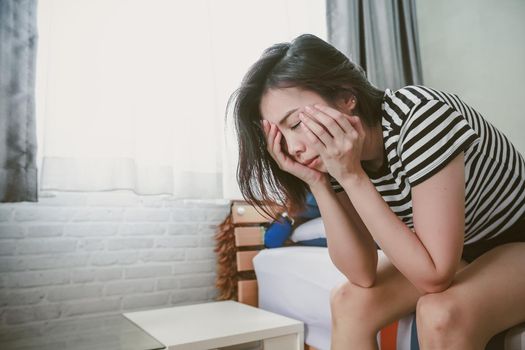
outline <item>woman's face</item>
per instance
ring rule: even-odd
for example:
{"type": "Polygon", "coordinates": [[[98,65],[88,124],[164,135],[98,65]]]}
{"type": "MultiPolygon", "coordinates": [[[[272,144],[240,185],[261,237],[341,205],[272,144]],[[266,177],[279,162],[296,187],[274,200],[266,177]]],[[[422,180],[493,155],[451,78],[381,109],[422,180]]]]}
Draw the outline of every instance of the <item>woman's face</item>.
{"type": "Polygon", "coordinates": [[[303,111],[305,106],[311,106],[315,104],[322,104],[326,105],[327,103],[321,96],[314,92],[293,87],[289,88],[275,89],[268,90],[262,97],[260,107],[262,118],[277,126],[283,137],[282,150],[296,161],[309,166],[319,171],[326,172],[326,168],[323,163],[317,151],[310,147],[304,129],[300,124],[299,113],[303,111]],[[313,163],[309,164],[315,157],[319,157],[313,163]]]}

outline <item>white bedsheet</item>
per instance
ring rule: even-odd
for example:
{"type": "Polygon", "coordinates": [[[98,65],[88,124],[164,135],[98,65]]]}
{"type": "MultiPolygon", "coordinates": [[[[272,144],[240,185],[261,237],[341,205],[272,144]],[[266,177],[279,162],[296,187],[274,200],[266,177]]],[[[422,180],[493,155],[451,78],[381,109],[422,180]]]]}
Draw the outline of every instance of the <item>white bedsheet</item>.
{"type": "Polygon", "coordinates": [[[329,327],[331,323],[329,296],[332,288],[346,281],[346,277],[339,272],[333,265],[327,252],[327,248],[296,246],[262,250],[253,260],[255,271],[257,276],[259,291],[259,307],[271,311],[303,321],[307,326],[305,330],[305,343],[321,349],[329,349],[330,333],[329,327]]]}
{"type": "MultiPolygon", "coordinates": [[[[294,246],[262,250],[253,260],[259,288],[259,307],[271,311],[303,321],[305,325],[305,342],[321,350],[330,350],[330,327],[331,323],[330,306],[330,291],[335,287],[345,282],[346,278],[333,264],[328,254],[328,248],[315,247],[294,246]]],[[[410,339],[409,335],[411,318],[405,318],[398,324],[398,349],[410,350],[410,339]]],[[[384,254],[378,250],[379,255],[384,254]]]]}

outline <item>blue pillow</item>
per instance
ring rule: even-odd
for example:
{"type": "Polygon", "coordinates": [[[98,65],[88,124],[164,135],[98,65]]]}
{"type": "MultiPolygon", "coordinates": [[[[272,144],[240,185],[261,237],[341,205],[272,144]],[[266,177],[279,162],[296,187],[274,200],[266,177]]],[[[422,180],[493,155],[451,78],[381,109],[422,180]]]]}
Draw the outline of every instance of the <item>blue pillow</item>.
{"type": "MultiPolygon", "coordinates": [[[[292,232],[293,219],[288,218],[288,214],[283,213],[279,219],[274,221],[265,229],[264,238],[264,244],[266,248],[275,248],[283,246],[287,239],[289,239],[292,232]]],[[[297,218],[308,219],[315,218],[320,216],[320,212],[314,197],[311,193],[307,193],[305,203],[305,208],[301,213],[297,214],[297,218]]]]}
{"type": "Polygon", "coordinates": [[[292,232],[292,225],[290,220],[285,217],[281,217],[280,219],[272,222],[266,229],[264,235],[264,244],[266,248],[275,248],[283,246],[285,242],[290,236],[292,232]]]}

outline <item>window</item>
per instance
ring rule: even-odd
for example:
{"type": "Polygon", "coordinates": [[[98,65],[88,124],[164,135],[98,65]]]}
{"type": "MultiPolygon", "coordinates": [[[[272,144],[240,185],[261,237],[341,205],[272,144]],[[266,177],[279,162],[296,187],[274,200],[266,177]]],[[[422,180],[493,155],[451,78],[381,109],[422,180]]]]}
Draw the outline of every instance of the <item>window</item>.
{"type": "Polygon", "coordinates": [[[300,1],[193,0],[189,1],[154,0],[47,0],[39,2],[39,38],[37,64],[37,125],[39,140],[40,190],[83,191],[101,191],[127,189],[139,194],[166,194],[181,198],[239,198],[235,177],[237,150],[232,128],[223,124],[227,99],[238,86],[244,74],[265,48],[277,42],[288,41],[306,31],[326,39],[325,2],[320,0],[300,1]]]}

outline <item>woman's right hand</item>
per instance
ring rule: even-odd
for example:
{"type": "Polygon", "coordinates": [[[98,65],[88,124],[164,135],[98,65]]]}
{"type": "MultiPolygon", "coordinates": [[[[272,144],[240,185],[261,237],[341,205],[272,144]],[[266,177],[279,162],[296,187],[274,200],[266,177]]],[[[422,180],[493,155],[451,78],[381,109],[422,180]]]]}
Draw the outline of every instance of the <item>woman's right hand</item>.
{"type": "Polygon", "coordinates": [[[283,151],[281,146],[282,134],[279,130],[276,125],[271,123],[266,120],[263,120],[263,127],[267,143],[267,149],[271,156],[277,163],[280,168],[281,169],[299,178],[311,187],[320,183],[328,181],[326,174],[314,169],[308,167],[294,160],[283,151]]]}

